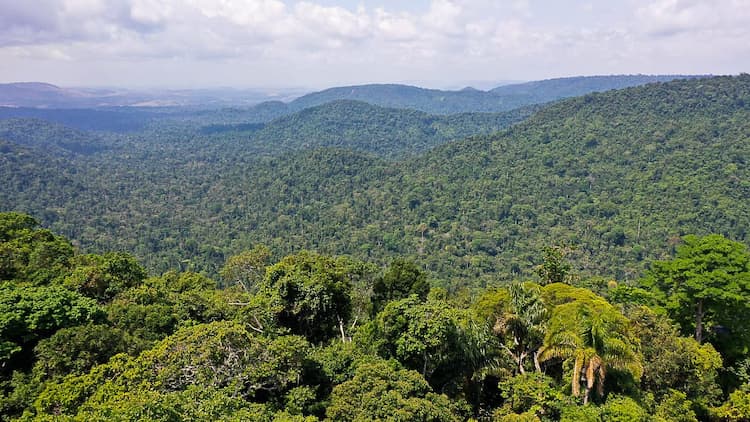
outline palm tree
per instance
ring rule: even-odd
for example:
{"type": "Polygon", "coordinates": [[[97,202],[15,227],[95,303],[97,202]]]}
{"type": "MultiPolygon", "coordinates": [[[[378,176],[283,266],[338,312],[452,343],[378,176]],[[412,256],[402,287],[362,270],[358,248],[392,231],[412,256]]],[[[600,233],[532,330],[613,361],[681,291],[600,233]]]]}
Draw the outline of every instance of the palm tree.
{"type": "Polygon", "coordinates": [[[609,369],[623,370],[630,373],[634,378],[639,379],[643,371],[640,355],[637,351],[636,344],[631,338],[627,319],[608,303],[600,298],[594,300],[579,300],[559,305],[554,308],[545,340],[540,352],[540,359],[544,361],[556,358],[572,362],[571,388],[574,396],[580,397],[582,384],[585,390],[583,397],[584,404],[588,403],[591,397],[591,392],[595,387],[599,396],[603,395],[604,382],[609,369]]]}
{"type": "Polygon", "coordinates": [[[520,283],[511,283],[508,288],[508,301],[502,312],[496,315],[496,319],[493,329],[494,334],[501,339],[500,347],[506,351],[515,362],[519,373],[525,373],[525,361],[528,356],[532,355],[536,371],[541,372],[538,356],[539,348],[543,345],[544,334],[549,313],[544,305],[539,288],[533,285],[520,283]]]}

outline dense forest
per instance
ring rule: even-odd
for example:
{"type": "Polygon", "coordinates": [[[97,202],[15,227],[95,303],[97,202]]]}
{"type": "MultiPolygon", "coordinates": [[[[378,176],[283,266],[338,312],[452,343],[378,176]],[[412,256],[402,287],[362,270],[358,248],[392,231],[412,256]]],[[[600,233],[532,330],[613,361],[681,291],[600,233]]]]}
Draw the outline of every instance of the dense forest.
{"type": "Polygon", "coordinates": [[[226,260],[216,281],[194,272],[174,270],[151,277],[133,256],[120,252],[82,254],[67,239],[41,227],[30,215],[0,212],[0,416],[1,420],[98,421],[110,420],[343,421],[397,420],[402,421],[742,421],[750,419],[750,328],[750,253],[746,245],[718,235],[682,236],[673,255],[652,263],[645,276],[630,284],[611,280],[603,285],[574,273],[561,248],[543,248],[536,282],[517,280],[455,295],[430,284],[426,273],[410,260],[396,257],[383,267],[349,257],[302,251],[273,261],[268,247],[260,245],[226,260]]]}
{"type": "Polygon", "coordinates": [[[421,88],[405,85],[383,84],[337,87],[305,95],[290,102],[289,106],[293,111],[343,99],[364,101],[380,106],[420,110],[428,113],[449,114],[471,111],[478,112],[499,112],[508,111],[525,106],[545,103],[563,98],[579,96],[593,92],[598,92],[652,83],[697,77],[682,75],[611,75],[605,76],[572,77],[505,85],[486,92],[468,87],[458,91],[451,91],[421,88]]]}
{"type": "Polygon", "coordinates": [[[0,172],[5,182],[0,188],[1,209],[28,212],[87,252],[123,250],[134,254],[154,274],[181,267],[216,277],[225,259],[261,243],[269,246],[274,260],[305,249],[333,255],[344,254],[385,266],[395,255],[415,261],[435,285],[454,291],[463,287],[480,288],[498,279],[506,281],[535,276],[531,269],[542,262],[538,252],[547,246],[560,246],[578,274],[633,282],[644,275],[649,261],[670,256],[680,235],[718,233],[746,243],[750,220],[748,183],[750,76],[744,75],[659,83],[569,99],[536,109],[524,109],[506,114],[465,114],[439,117],[345,101],[309,109],[265,123],[205,123],[201,120],[155,125],[142,132],[120,134],[82,131],[38,120],[14,119],[0,121],[0,172]],[[449,141],[472,132],[480,133],[516,122],[532,115],[501,133],[449,141]],[[365,142],[376,135],[383,143],[365,142]]]}
{"type": "MultiPolygon", "coordinates": [[[[750,202],[750,74],[660,82],[491,113],[468,101],[459,114],[399,109],[340,97],[319,105],[312,102],[350,89],[328,90],[295,103],[266,103],[252,108],[194,109],[0,110],[0,258],[0,421],[48,420],[453,421],[750,421],[750,202]]],[[[504,89],[538,102],[640,81],[622,78],[563,78],[504,89]]],[[[399,86],[368,86],[383,95],[399,86]]]]}
{"type": "MultiPolygon", "coordinates": [[[[427,89],[404,85],[365,85],[333,88],[308,94],[288,102],[276,100],[266,101],[250,106],[244,106],[245,100],[233,106],[218,107],[209,105],[177,106],[126,107],[128,95],[114,102],[118,105],[95,106],[97,100],[106,104],[118,96],[112,92],[104,92],[100,98],[90,91],[87,95],[46,84],[0,84],[0,119],[21,118],[34,118],[62,124],[76,129],[115,132],[137,132],[152,127],[162,128],[179,124],[195,129],[208,125],[241,125],[267,123],[277,118],[340,100],[359,101],[382,107],[415,110],[430,114],[493,113],[507,112],[564,98],[656,82],[700,77],[693,75],[612,75],[563,78],[501,86],[489,91],[482,91],[470,88],[457,91],[427,89]]],[[[250,92],[230,92],[230,98],[244,95],[246,99],[250,92]]],[[[136,96],[131,103],[138,104],[149,99],[136,96]]],[[[181,94],[201,97],[201,90],[181,94]]]]}

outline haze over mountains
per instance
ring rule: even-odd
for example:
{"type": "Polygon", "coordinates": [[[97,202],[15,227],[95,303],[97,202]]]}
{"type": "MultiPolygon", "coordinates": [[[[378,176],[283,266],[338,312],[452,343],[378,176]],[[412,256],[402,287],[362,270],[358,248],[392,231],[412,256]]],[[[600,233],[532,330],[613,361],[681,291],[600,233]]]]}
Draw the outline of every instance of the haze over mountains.
{"type": "Polygon", "coordinates": [[[561,98],[649,83],[689,77],[685,75],[616,75],[564,78],[500,86],[486,92],[470,88],[454,91],[419,88],[414,86],[393,84],[379,84],[337,87],[306,94],[290,102],[296,90],[267,93],[251,90],[225,89],[146,90],[125,90],[78,88],[64,88],[46,83],[33,82],[0,84],[0,107],[65,108],[142,107],[202,106],[206,107],[251,105],[271,100],[287,101],[291,112],[339,99],[359,100],[386,107],[411,108],[431,113],[446,114],[469,111],[486,112],[506,111],[525,105],[541,103],[561,98]]]}
{"type": "Polygon", "coordinates": [[[262,92],[258,90],[242,89],[199,89],[165,90],[156,89],[146,90],[99,88],[68,88],[40,82],[0,83],[0,106],[11,107],[60,108],[68,109],[73,108],[134,107],[154,107],[197,106],[210,107],[236,105],[250,105],[269,100],[288,100],[299,95],[299,90],[291,89],[280,92],[262,92]]]}
{"type": "Polygon", "coordinates": [[[17,118],[36,118],[59,123],[83,130],[118,132],[137,132],[159,121],[180,122],[188,126],[264,124],[281,117],[337,100],[356,100],[383,107],[418,110],[431,114],[449,114],[475,112],[506,112],[526,106],[541,104],[567,97],[678,78],[692,78],[700,76],[670,75],[616,75],[564,78],[501,86],[489,91],[470,89],[451,91],[427,89],[404,85],[365,85],[333,88],[307,94],[287,102],[276,99],[268,102],[269,94],[244,90],[201,90],[137,92],[94,89],[69,89],[43,83],[22,83],[0,84],[0,119],[17,118]]]}

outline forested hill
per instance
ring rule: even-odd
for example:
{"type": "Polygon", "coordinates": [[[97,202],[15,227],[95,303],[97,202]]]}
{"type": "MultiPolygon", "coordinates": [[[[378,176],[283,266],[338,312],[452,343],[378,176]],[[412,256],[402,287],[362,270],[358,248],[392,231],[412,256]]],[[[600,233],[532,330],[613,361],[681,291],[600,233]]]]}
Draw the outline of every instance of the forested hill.
{"type": "Polygon", "coordinates": [[[549,107],[501,135],[446,145],[413,162],[409,169],[411,190],[401,189],[414,207],[405,208],[409,221],[429,223],[436,229],[427,231],[425,256],[443,249],[457,249],[452,265],[468,260],[481,271],[518,273],[534,261],[538,250],[545,244],[567,244],[575,247],[576,264],[583,273],[606,274],[629,279],[641,273],[646,262],[670,251],[672,247],[666,240],[687,233],[719,232],[747,243],[750,220],[750,169],[746,160],[750,155],[750,74],[741,76],[672,82],[598,94],[568,100],[549,107]]]}
{"type": "Polygon", "coordinates": [[[166,129],[196,130],[206,126],[261,125],[281,117],[339,100],[360,101],[383,107],[418,110],[432,114],[487,113],[506,112],[531,105],[537,105],[560,99],[589,93],[681,78],[694,78],[699,76],[665,75],[660,76],[638,75],[617,75],[563,78],[503,86],[487,92],[469,88],[457,91],[427,89],[404,85],[367,85],[332,88],[303,96],[291,102],[267,101],[251,106],[220,107],[215,104],[195,105],[188,107],[173,107],[101,106],[89,102],[93,97],[45,84],[0,84],[0,119],[21,118],[36,118],[84,130],[124,133],[151,131],[162,132],[166,129]],[[3,104],[28,104],[18,99],[29,99],[31,105],[36,104],[37,96],[51,103],[38,103],[44,107],[4,107],[3,104]]]}
{"type": "Polygon", "coordinates": [[[341,99],[357,100],[387,107],[414,109],[436,114],[448,114],[466,112],[502,112],[533,104],[539,104],[563,98],[582,95],[589,93],[684,78],[690,78],[695,76],[665,75],[661,76],[643,75],[613,75],[611,76],[598,76],[565,78],[502,86],[488,92],[474,89],[467,89],[452,91],[419,88],[414,86],[391,84],[377,84],[341,87],[337,87],[305,95],[289,103],[290,109],[297,110],[341,99]]]}
{"type": "Polygon", "coordinates": [[[650,83],[663,82],[679,79],[703,78],[709,76],[689,75],[611,75],[609,76],[582,76],[548,79],[517,84],[503,85],[489,91],[494,94],[501,96],[524,98],[531,103],[543,103],[565,98],[574,97],[592,93],[643,85],[650,83]]]}
{"type": "MultiPolygon", "coordinates": [[[[631,279],[641,274],[647,262],[671,252],[672,240],[683,234],[716,232],[747,243],[750,224],[750,172],[746,161],[750,154],[750,75],[654,84],[574,98],[546,107],[527,120],[500,134],[451,143],[404,162],[389,162],[341,149],[317,149],[260,159],[238,139],[180,140],[156,137],[133,144],[138,153],[108,152],[79,156],[68,164],[76,171],[26,184],[20,193],[17,184],[2,184],[3,209],[28,211],[87,249],[134,251],[153,270],[160,271],[183,264],[193,269],[215,271],[228,256],[265,242],[278,256],[307,247],[327,253],[346,253],[383,263],[396,255],[411,257],[449,285],[476,285],[492,281],[532,276],[543,246],[565,244],[573,248],[570,257],[577,273],[631,279]],[[57,192],[81,185],[78,197],[60,196],[57,192]]],[[[19,164],[12,153],[2,155],[3,180],[9,180],[8,174],[34,174],[34,165],[43,166],[37,171],[56,172],[55,164],[45,165],[44,151],[37,151],[33,161],[19,164]]]]}
{"type": "Polygon", "coordinates": [[[392,84],[373,84],[367,85],[339,87],[331,88],[318,92],[311,93],[301,97],[289,103],[289,107],[296,110],[314,106],[341,99],[364,101],[369,103],[386,107],[414,109],[437,114],[448,114],[472,111],[477,112],[494,112],[510,110],[525,105],[521,103],[489,94],[487,92],[470,90],[450,91],[420,88],[415,86],[392,84]]]}
{"type": "Polygon", "coordinates": [[[273,120],[267,124],[245,124],[211,125],[201,128],[204,133],[222,137],[231,136],[244,137],[248,139],[246,146],[261,153],[270,154],[320,147],[348,148],[372,153],[391,158],[398,158],[424,151],[443,143],[471,136],[497,132],[525,119],[539,107],[528,107],[502,113],[464,113],[447,116],[433,115],[418,111],[378,107],[364,102],[347,100],[338,100],[326,104],[305,109],[299,112],[273,120]]]}
{"type": "MultiPolygon", "coordinates": [[[[530,275],[544,246],[566,244],[573,249],[570,256],[579,272],[631,280],[641,275],[648,262],[672,251],[670,240],[684,234],[717,232],[747,243],[750,223],[750,173],[746,160],[750,155],[750,75],[650,85],[571,99],[548,107],[503,134],[447,144],[408,162],[385,167],[372,162],[368,167],[340,165],[367,177],[351,180],[328,166],[351,159],[341,152],[293,155],[246,173],[245,180],[263,180],[262,174],[279,172],[272,189],[264,189],[257,199],[267,196],[273,205],[266,206],[254,200],[253,217],[239,213],[224,221],[233,237],[269,242],[278,249],[301,246],[380,259],[396,254],[409,256],[443,277],[458,276],[470,284],[530,275]],[[252,233],[244,235],[230,227],[252,227],[252,233]],[[317,186],[337,185],[322,195],[317,186]]],[[[244,178],[235,176],[219,196],[236,198],[252,190],[252,182],[234,183],[244,178]]]]}

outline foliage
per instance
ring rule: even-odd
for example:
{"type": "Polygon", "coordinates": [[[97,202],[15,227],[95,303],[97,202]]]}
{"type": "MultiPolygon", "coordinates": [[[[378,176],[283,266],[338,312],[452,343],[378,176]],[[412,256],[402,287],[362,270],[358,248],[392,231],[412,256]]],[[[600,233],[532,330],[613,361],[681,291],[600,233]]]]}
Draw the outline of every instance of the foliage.
{"type": "Polygon", "coordinates": [[[474,135],[485,135],[499,131],[528,117],[534,111],[532,107],[500,113],[465,113],[446,116],[437,116],[414,110],[384,108],[357,101],[337,100],[308,108],[274,120],[259,128],[252,128],[247,131],[237,131],[237,135],[248,137],[251,147],[263,153],[295,151],[322,146],[366,151],[383,157],[397,159],[415,155],[452,140],[474,135]]]}
{"type": "Polygon", "coordinates": [[[420,300],[425,300],[430,289],[429,283],[427,281],[427,276],[417,265],[412,262],[401,259],[397,259],[392,262],[385,274],[374,281],[372,302],[373,304],[373,314],[379,312],[389,301],[402,299],[415,294],[420,300]]]}
{"type": "Polygon", "coordinates": [[[747,344],[750,339],[750,330],[745,322],[750,316],[750,253],[746,245],[728,239],[720,235],[710,235],[701,237],[690,235],[682,237],[683,243],[677,247],[677,254],[672,260],[655,262],[648,278],[642,282],[658,293],[659,297],[673,319],[679,323],[684,333],[692,333],[699,343],[708,340],[716,347],[729,362],[740,359],[748,354],[747,344]]]}
{"type": "Polygon", "coordinates": [[[601,422],[601,409],[595,406],[568,405],[562,408],[560,420],[562,422],[601,422]]]}
{"type": "Polygon", "coordinates": [[[513,360],[516,364],[515,370],[525,374],[526,358],[532,355],[535,368],[540,372],[538,357],[539,350],[543,344],[549,312],[542,301],[541,292],[538,286],[528,283],[510,283],[507,289],[489,290],[480,298],[475,306],[476,311],[493,326],[493,332],[498,338],[502,348],[513,360]]]}
{"type": "Polygon", "coordinates": [[[130,288],[135,287],[145,279],[147,274],[134,257],[125,253],[108,253],[104,255],[89,255],[77,256],[73,264],[75,268],[71,274],[64,280],[63,284],[70,289],[78,291],[86,296],[94,298],[101,302],[108,302],[117,294],[130,288]]]}
{"type": "Polygon", "coordinates": [[[649,420],[647,412],[634,400],[632,398],[621,396],[609,396],[605,404],[601,408],[602,420],[616,422],[646,422],[649,420]]]}
{"type": "Polygon", "coordinates": [[[672,321],[662,315],[657,314],[644,306],[629,312],[634,334],[639,340],[643,357],[643,376],[641,382],[642,390],[652,392],[658,400],[677,391],[690,401],[704,408],[714,404],[722,393],[717,383],[718,371],[722,366],[721,355],[709,344],[700,344],[691,337],[681,337],[672,321]]]}
{"type": "Polygon", "coordinates": [[[46,378],[58,377],[70,374],[81,374],[86,373],[94,366],[105,363],[113,356],[120,353],[136,354],[142,350],[143,346],[126,331],[105,325],[88,324],[58,330],[51,337],[41,340],[34,349],[35,359],[34,372],[46,378]]]}
{"type": "Polygon", "coordinates": [[[186,328],[160,342],[134,360],[119,354],[106,364],[95,367],[85,375],[71,375],[59,382],[49,384],[36,401],[35,406],[38,413],[60,413],[74,415],[80,410],[108,403],[118,403],[112,398],[141,390],[151,390],[164,394],[189,390],[190,386],[222,390],[223,394],[262,402],[281,397],[297,383],[302,373],[303,363],[308,353],[308,345],[304,339],[294,336],[287,336],[271,339],[250,334],[241,325],[228,321],[223,321],[186,328]]]}
{"type": "Polygon", "coordinates": [[[697,422],[696,414],[691,407],[692,403],[687,398],[686,394],[676,390],[670,390],[664,397],[656,409],[655,416],[655,420],[658,422],[697,422]]]}
{"type": "Polygon", "coordinates": [[[381,356],[387,359],[396,359],[407,368],[417,371],[437,389],[444,389],[450,383],[463,376],[470,376],[481,364],[479,356],[472,349],[476,343],[462,321],[467,317],[444,301],[423,302],[415,295],[389,303],[375,318],[368,327],[371,331],[364,331],[358,342],[367,348],[372,348],[381,356]]]}
{"type": "Polygon", "coordinates": [[[717,345],[725,357],[736,357],[738,353],[746,353],[746,345],[750,338],[750,331],[744,322],[750,315],[750,253],[744,244],[729,240],[720,235],[710,235],[702,237],[690,235],[683,237],[683,244],[678,246],[675,258],[671,260],[655,262],[650,275],[643,283],[660,293],[662,301],[673,319],[680,323],[684,333],[692,332],[699,343],[706,339],[717,345]]]}
{"type": "Polygon", "coordinates": [[[549,420],[559,419],[561,406],[567,401],[561,392],[555,388],[554,381],[550,378],[540,373],[528,373],[517,375],[500,383],[499,390],[504,404],[494,412],[495,419],[503,420],[514,420],[511,416],[527,415],[528,418],[533,418],[549,420]]]}
{"type": "MultiPolygon", "coordinates": [[[[0,213],[0,420],[108,420],[117,419],[311,421],[319,419],[476,420],[738,420],[747,419],[748,305],[747,198],[750,194],[746,167],[750,79],[742,75],[652,85],[572,99],[540,108],[529,119],[501,133],[452,142],[407,159],[408,151],[492,128],[531,110],[504,115],[433,116],[342,101],[269,121],[297,107],[274,102],[251,110],[168,111],[140,133],[116,134],[79,132],[37,120],[0,121],[1,209],[32,210],[43,223],[72,237],[72,243],[19,212],[0,213]],[[350,149],[310,148],[318,142],[368,150],[400,160],[390,161],[350,149]],[[636,282],[655,258],[645,280],[636,282]],[[545,250],[547,244],[575,245],[545,250]]],[[[467,89],[462,99],[479,98],[467,89]]]]}
{"type": "Polygon", "coordinates": [[[37,228],[38,222],[30,216],[14,212],[0,213],[0,281],[8,280],[20,282],[31,282],[38,285],[45,284],[67,273],[70,267],[70,259],[73,255],[73,249],[68,241],[52,234],[49,230],[37,228]]]}
{"type": "Polygon", "coordinates": [[[20,353],[20,360],[26,359],[38,341],[52,335],[58,329],[102,320],[104,315],[101,309],[95,301],[58,286],[35,286],[2,282],[0,286],[0,360],[5,371],[15,369],[15,364],[11,359],[20,353]]]}
{"type": "Polygon", "coordinates": [[[276,264],[268,268],[262,283],[262,294],[268,295],[280,304],[280,311],[277,316],[280,324],[290,329],[293,333],[303,335],[315,344],[339,335],[346,341],[345,327],[352,313],[352,304],[351,293],[355,282],[368,277],[368,268],[354,261],[344,258],[336,259],[308,252],[286,257],[276,264]]]}
{"type": "Polygon", "coordinates": [[[256,245],[253,249],[243,252],[228,259],[220,272],[222,279],[229,285],[235,284],[241,286],[243,290],[249,293],[255,293],[265,273],[266,266],[268,263],[270,255],[270,250],[266,247],[262,245],[256,245]]]}
{"type": "Polygon", "coordinates": [[[552,283],[570,283],[572,275],[570,273],[571,269],[571,265],[566,261],[565,256],[566,250],[561,247],[558,246],[554,247],[546,247],[543,249],[544,255],[543,263],[536,268],[537,275],[539,276],[542,285],[546,285],[552,283]]]}
{"type": "Polygon", "coordinates": [[[539,359],[545,361],[557,358],[572,364],[571,381],[572,394],[577,398],[581,395],[580,390],[582,383],[584,388],[583,399],[584,404],[588,403],[594,386],[600,398],[604,395],[605,380],[608,371],[619,370],[631,375],[634,379],[639,380],[643,373],[642,359],[638,351],[638,344],[630,329],[630,321],[602,298],[586,290],[556,283],[545,286],[544,295],[551,298],[544,300],[548,305],[560,301],[553,309],[539,359]]]}
{"type": "Polygon", "coordinates": [[[416,371],[401,369],[395,362],[379,361],[360,365],[351,381],[347,381],[335,387],[332,393],[330,405],[327,410],[327,417],[334,421],[365,421],[376,420],[393,421],[400,420],[423,421],[456,421],[461,420],[454,405],[443,395],[435,394],[425,380],[416,371]]]}
{"type": "MultiPolygon", "coordinates": [[[[214,276],[229,257],[260,243],[268,246],[275,259],[307,248],[330,254],[347,254],[382,265],[401,255],[443,279],[451,290],[534,275],[532,262],[538,263],[538,251],[551,242],[577,246],[568,256],[573,272],[584,278],[595,275],[627,281],[640,279],[649,261],[668,257],[675,238],[686,233],[718,233],[746,242],[749,216],[739,204],[748,196],[747,152],[749,78],[744,75],[656,84],[576,98],[549,105],[506,132],[446,144],[407,161],[391,162],[350,150],[314,148],[286,153],[259,151],[247,137],[230,132],[206,136],[180,126],[159,125],[140,135],[93,137],[90,143],[108,146],[94,154],[55,153],[38,146],[4,142],[0,156],[0,173],[6,182],[0,188],[0,202],[5,210],[25,210],[80,244],[86,252],[123,249],[137,256],[151,272],[160,273],[170,269],[204,271],[214,276]]],[[[51,141],[69,136],[58,128],[12,122],[10,132],[35,133],[51,141]]],[[[309,139],[306,133],[291,138],[309,139]]]]}
{"type": "Polygon", "coordinates": [[[723,421],[745,421],[750,419],[750,392],[741,390],[735,390],[729,397],[726,403],[716,409],[712,409],[712,415],[715,419],[723,421]]]}
{"type": "MultiPolygon", "coordinates": [[[[245,137],[227,133],[209,138],[166,125],[146,134],[98,140],[109,148],[91,155],[74,154],[63,160],[42,148],[7,143],[0,157],[0,172],[6,182],[0,189],[0,203],[7,209],[32,211],[41,221],[80,243],[85,251],[122,250],[135,254],[150,270],[191,269],[215,275],[227,258],[260,243],[268,246],[276,259],[304,248],[331,254],[348,254],[383,265],[400,255],[441,276],[450,286],[481,285],[533,274],[539,250],[554,237],[555,243],[577,245],[568,257],[574,272],[584,277],[595,275],[631,281],[641,277],[649,260],[666,258],[672,249],[672,239],[689,232],[702,235],[714,232],[745,241],[748,216],[739,204],[747,194],[747,166],[742,165],[748,143],[748,76],[740,75],[644,86],[571,99],[545,107],[529,119],[500,134],[447,144],[405,162],[391,163],[345,149],[307,150],[280,155],[255,151],[245,137]]],[[[65,133],[39,125],[17,128],[22,132],[41,132],[46,140],[65,138],[65,133]]]]}

